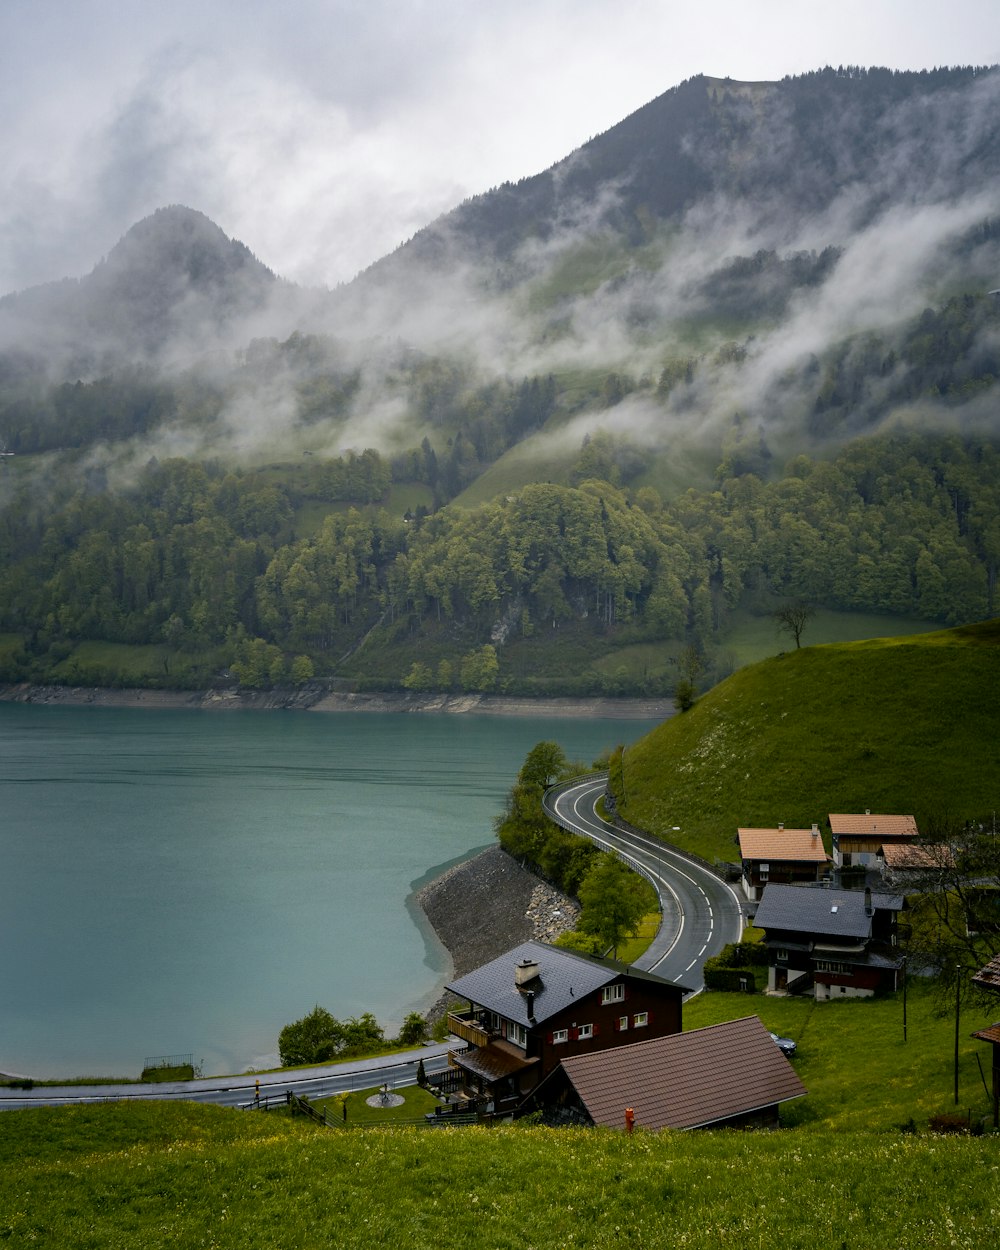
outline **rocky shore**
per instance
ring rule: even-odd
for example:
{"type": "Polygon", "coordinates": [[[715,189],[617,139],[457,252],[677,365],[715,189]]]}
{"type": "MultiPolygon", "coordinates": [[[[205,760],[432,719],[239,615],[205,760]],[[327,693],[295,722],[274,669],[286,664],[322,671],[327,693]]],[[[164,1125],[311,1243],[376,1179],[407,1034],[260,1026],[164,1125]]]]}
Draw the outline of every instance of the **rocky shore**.
{"type": "Polygon", "coordinates": [[[394,692],[336,693],[314,682],[297,689],[253,691],[229,687],[204,691],[194,691],[53,686],[23,683],[0,686],[0,701],[50,705],[167,709],[178,708],[209,710],[270,710],[283,709],[323,712],[429,713],[537,717],[581,717],[611,719],[665,719],[674,712],[670,699],[560,698],[535,699],[510,696],[478,694],[447,695],[394,692]]]}
{"type": "MultiPolygon", "coordinates": [[[[552,942],[559,934],[575,927],[579,911],[578,905],[523,868],[497,845],[455,866],[419,890],[414,898],[452,959],[455,976],[459,976],[495,958],[517,944],[532,939],[552,942]]],[[[444,1010],[447,997],[443,995],[428,1013],[433,1020],[444,1010]]]]}

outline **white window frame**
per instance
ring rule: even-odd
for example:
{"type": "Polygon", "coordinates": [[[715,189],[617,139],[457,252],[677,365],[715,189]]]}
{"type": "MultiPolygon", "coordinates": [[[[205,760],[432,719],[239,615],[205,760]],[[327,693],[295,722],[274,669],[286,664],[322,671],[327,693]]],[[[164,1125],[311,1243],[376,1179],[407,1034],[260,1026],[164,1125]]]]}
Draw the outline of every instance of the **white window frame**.
{"type": "Polygon", "coordinates": [[[508,1022],[507,1027],[507,1040],[523,1049],[526,1049],[527,1039],[527,1032],[525,1027],[515,1022],[508,1022]]]}
{"type": "Polygon", "coordinates": [[[567,1043],[569,1039],[569,1034],[568,1029],[563,1029],[553,1030],[552,1040],[553,1044],[560,1044],[567,1043]]]}
{"type": "Polygon", "coordinates": [[[627,1031],[629,1026],[629,1019],[627,1015],[623,1015],[618,1018],[618,1031],[627,1031]]]}
{"type": "Polygon", "coordinates": [[[589,1023],[579,1026],[577,1037],[581,1040],[588,1039],[593,1037],[593,1025],[589,1023]]]}
{"type": "Polygon", "coordinates": [[[634,1014],[632,1024],[634,1028],[648,1027],[648,1012],[644,1011],[636,1013],[634,1014]]]}
{"type": "Polygon", "coordinates": [[[602,1005],[625,1001],[625,987],[624,983],[620,982],[615,984],[606,986],[602,988],[602,1005]]]}

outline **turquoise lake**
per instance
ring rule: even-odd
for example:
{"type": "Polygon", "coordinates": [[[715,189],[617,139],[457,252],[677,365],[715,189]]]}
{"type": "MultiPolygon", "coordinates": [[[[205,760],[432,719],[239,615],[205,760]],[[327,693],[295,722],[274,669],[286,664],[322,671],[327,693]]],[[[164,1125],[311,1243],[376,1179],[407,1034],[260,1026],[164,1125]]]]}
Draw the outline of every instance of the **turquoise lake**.
{"type": "Polygon", "coordinates": [[[0,1070],[39,1078],[90,1075],[138,1076],[146,1057],[190,1053],[207,1075],[276,1065],[280,1027],[321,1004],[341,1018],[371,1010],[390,1033],[408,1011],[429,1007],[448,968],[448,960],[411,905],[411,891],[445,866],[492,842],[492,825],[526,752],[540,739],[555,739],[572,759],[588,763],[608,747],[640,738],[655,722],[440,715],[319,714],[50,707],[0,704],[0,1070]]]}

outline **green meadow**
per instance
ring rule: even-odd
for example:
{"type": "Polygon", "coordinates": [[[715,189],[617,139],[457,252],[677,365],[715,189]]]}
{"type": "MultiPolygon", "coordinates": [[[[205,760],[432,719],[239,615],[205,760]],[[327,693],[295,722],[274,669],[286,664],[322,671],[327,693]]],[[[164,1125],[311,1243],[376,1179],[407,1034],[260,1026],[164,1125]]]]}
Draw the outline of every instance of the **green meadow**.
{"type": "Polygon", "coordinates": [[[923,829],[979,816],[996,808],[1000,730],[1000,621],[958,629],[830,645],[813,646],[775,656],[737,672],[700,698],[689,712],[672,717],[624,753],[624,796],[619,775],[613,774],[623,815],[634,824],[711,859],[734,860],[737,827],[822,824],[830,812],[879,811],[913,813],[923,829]]]}

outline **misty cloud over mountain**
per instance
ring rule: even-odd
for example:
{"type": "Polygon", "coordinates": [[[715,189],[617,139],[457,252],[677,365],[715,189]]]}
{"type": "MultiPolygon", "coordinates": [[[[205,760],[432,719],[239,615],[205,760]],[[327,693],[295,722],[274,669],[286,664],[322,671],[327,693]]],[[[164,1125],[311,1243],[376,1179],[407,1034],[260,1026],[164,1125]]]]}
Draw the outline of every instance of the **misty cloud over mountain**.
{"type": "MultiPolygon", "coordinates": [[[[371,446],[389,452],[413,445],[435,428],[399,361],[409,353],[450,361],[470,387],[496,379],[585,371],[617,377],[621,384],[566,410],[544,438],[569,447],[600,427],[659,451],[678,438],[720,440],[737,418],[783,446],[820,444],[906,413],[907,421],[933,408],[943,389],[910,383],[913,363],[901,348],[918,317],[960,293],[980,297],[1000,284],[1000,226],[993,216],[1000,189],[1000,74],[968,70],[913,73],[830,69],[780,83],[748,84],[698,77],[669,91],[542,174],[494,189],[455,208],[350,283],[331,292],[286,283],[194,209],[166,208],[137,224],[90,274],[0,299],[0,437],[16,441],[17,404],[41,383],[88,382],[137,363],[163,377],[209,377],[217,398],[210,421],[176,410],[144,431],[136,455],[158,452],[266,454],[277,444],[324,452],[371,446]],[[262,353],[254,342],[286,343],[294,333],[322,340],[306,363],[300,351],[262,353]],[[314,382],[324,375],[334,396],[325,411],[314,382]]],[[[945,387],[1000,374],[1000,328],[987,307],[953,365],[945,387]]],[[[969,395],[968,417],[993,424],[980,387],[969,395]]]]}

